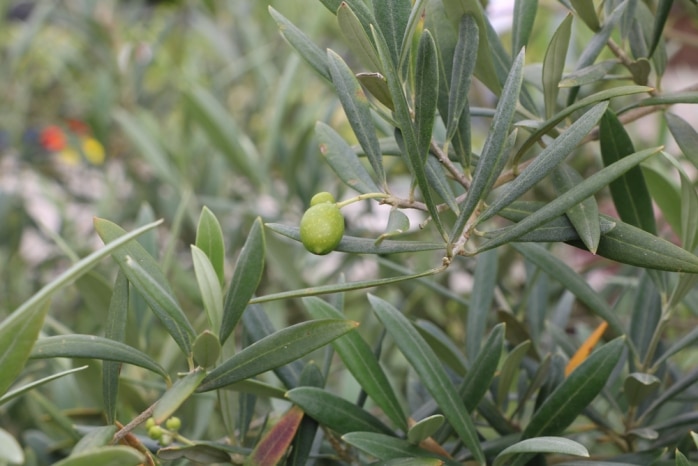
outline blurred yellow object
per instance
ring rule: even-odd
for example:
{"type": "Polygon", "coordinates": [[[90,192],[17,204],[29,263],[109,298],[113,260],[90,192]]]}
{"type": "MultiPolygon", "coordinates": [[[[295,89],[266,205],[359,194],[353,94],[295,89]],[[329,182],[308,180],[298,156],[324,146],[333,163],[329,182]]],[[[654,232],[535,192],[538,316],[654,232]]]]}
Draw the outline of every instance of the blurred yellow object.
{"type": "Polygon", "coordinates": [[[91,164],[96,165],[103,165],[105,158],[105,150],[103,146],[97,139],[91,137],[87,137],[82,139],[82,151],[85,157],[91,164]]]}
{"type": "Polygon", "coordinates": [[[71,166],[75,166],[79,164],[81,159],[79,152],[72,148],[68,147],[63,149],[58,152],[58,157],[61,162],[67,165],[71,166]]]}
{"type": "Polygon", "coordinates": [[[591,352],[603,335],[608,326],[607,322],[604,320],[584,342],[569,361],[565,369],[565,376],[567,376],[588,357],[591,352]]]}

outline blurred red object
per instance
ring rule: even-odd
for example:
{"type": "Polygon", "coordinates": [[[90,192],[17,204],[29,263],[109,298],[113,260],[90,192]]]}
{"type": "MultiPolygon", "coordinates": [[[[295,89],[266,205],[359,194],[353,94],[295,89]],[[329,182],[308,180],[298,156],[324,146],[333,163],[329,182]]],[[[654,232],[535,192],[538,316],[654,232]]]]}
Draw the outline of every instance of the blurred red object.
{"type": "Polygon", "coordinates": [[[67,142],[65,134],[62,129],[57,126],[52,125],[43,129],[40,135],[40,142],[42,146],[49,151],[56,152],[63,150],[67,146],[67,142]]]}

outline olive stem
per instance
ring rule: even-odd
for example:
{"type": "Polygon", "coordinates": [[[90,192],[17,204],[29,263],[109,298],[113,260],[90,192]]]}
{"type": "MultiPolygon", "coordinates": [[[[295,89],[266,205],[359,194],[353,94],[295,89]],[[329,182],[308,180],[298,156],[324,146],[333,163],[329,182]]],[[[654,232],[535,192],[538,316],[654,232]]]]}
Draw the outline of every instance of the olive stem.
{"type": "Polygon", "coordinates": [[[336,205],[340,209],[346,206],[359,201],[367,199],[386,199],[391,197],[391,195],[382,192],[380,193],[367,193],[356,196],[345,200],[340,202],[337,202],[336,205]]]}

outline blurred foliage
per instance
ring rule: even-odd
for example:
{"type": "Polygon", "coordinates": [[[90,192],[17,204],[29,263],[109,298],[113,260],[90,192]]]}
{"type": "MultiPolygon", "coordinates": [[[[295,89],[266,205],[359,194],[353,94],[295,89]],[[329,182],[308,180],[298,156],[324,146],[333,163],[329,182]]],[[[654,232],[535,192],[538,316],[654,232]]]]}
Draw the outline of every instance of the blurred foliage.
{"type": "Polygon", "coordinates": [[[697,16],[693,2],[517,0],[506,28],[497,31],[477,0],[289,0],[265,3],[230,0],[145,2],[73,0],[38,2],[0,0],[0,226],[0,395],[0,464],[375,464],[684,465],[698,458],[695,384],[698,248],[695,121],[679,116],[673,106],[698,104],[696,82],[666,85],[686,37],[683,19],[697,16]],[[346,218],[346,232],[335,253],[314,257],[301,247],[298,223],[313,194],[328,190],[346,218]]]}

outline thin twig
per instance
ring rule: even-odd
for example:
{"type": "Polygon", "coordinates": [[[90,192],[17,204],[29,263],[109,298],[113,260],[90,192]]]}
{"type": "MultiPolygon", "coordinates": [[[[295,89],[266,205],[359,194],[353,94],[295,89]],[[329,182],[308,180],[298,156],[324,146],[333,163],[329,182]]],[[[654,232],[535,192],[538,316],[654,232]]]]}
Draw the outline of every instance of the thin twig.
{"type": "Polygon", "coordinates": [[[437,159],[448,171],[458,183],[460,183],[465,189],[469,189],[470,185],[470,181],[461,170],[458,169],[449,158],[447,154],[443,152],[439,146],[432,139],[430,147],[430,151],[437,159]]]}

